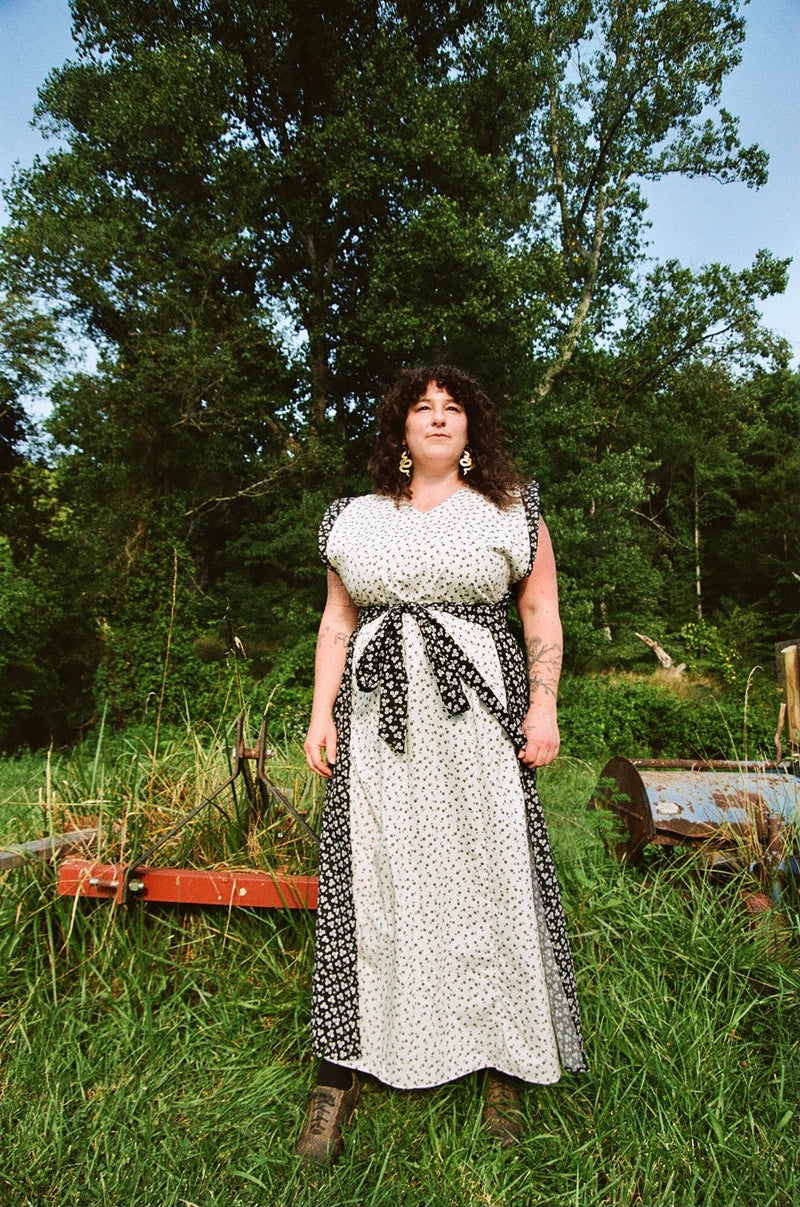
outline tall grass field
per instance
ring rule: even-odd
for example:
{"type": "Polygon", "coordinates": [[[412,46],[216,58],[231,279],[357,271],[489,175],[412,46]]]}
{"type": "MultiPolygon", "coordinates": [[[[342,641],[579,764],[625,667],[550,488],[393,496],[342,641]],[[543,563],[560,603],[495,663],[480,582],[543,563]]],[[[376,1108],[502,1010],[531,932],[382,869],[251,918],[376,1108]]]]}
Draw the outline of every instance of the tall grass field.
{"type": "MultiPolygon", "coordinates": [[[[481,1088],[475,1076],[425,1092],[397,1092],[367,1078],[341,1161],[329,1171],[305,1168],[292,1153],[314,1072],[307,1036],[314,916],[300,911],[231,911],[138,904],[128,908],[56,895],[56,870],[34,861],[0,875],[0,1206],[243,1207],[266,1205],[436,1207],[786,1207],[797,1202],[797,906],[791,890],[755,923],[742,906],[748,871],[715,884],[689,853],[652,851],[641,870],[617,865],[600,839],[606,816],[586,810],[600,767],[565,757],[540,778],[574,946],[591,1072],[524,1093],[526,1133],[519,1147],[501,1151],[480,1128],[481,1088]]],[[[187,726],[153,744],[145,735],[97,736],[75,752],[26,755],[0,762],[0,844],[90,823],[99,827],[100,855],[130,859],[229,774],[231,732],[187,726]]],[[[275,808],[254,827],[242,791],[206,812],[158,856],[159,863],[313,869],[314,851],[275,808]]],[[[269,764],[270,774],[314,822],[320,808],[319,787],[305,771],[298,744],[279,737],[269,764]]]]}

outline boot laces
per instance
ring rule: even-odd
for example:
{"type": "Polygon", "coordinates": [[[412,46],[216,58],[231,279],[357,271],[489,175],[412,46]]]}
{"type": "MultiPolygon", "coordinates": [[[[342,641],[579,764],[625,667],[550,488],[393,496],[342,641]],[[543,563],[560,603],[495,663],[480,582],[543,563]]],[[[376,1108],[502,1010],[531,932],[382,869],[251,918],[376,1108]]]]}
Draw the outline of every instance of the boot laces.
{"type": "Polygon", "coordinates": [[[318,1135],[326,1131],[331,1121],[330,1116],[336,1109],[336,1097],[333,1092],[327,1089],[318,1087],[313,1093],[310,1113],[309,1130],[311,1134],[318,1135]]]}

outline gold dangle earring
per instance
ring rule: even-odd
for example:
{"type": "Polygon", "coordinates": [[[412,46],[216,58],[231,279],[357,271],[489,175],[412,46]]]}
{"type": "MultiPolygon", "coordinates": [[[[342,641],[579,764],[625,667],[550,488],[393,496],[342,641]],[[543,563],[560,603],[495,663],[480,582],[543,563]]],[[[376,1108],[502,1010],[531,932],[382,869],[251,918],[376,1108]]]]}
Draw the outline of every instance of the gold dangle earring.
{"type": "Polygon", "coordinates": [[[405,476],[410,478],[413,465],[412,461],[410,457],[408,447],[404,445],[399,462],[399,472],[405,476]]]}
{"type": "Polygon", "coordinates": [[[468,446],[466,446],[459,460],[459,465],[462,471],[465,478],[474,467],[474,462],[468,446]]]}

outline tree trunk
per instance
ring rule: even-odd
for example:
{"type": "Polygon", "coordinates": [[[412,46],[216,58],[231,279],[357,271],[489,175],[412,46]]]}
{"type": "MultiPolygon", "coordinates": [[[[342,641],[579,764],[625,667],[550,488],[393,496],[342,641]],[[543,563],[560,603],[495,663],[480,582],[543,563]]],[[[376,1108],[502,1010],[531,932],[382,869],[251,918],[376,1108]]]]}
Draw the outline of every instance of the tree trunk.
{"type": "Polygon", "coordinates": [[[700,539],[699,502],[696,471],[695,469],[693,487],[694,538],[695,564],[695,581],[697,601],[697,609],[698,621],[703,622],[701,568],[700,559],[700,539]]]}
{"type": "Polygon", "coordinates": [[[310,425],[312,433],[317,435],[323,430],[328,404],[330,366],[326,298],[325,266],[318,254],[314,237],[311,233],[306,239],[310,274],[310,291],[306,319],[309,342],[309,360],[311,396],[310,425]]]}

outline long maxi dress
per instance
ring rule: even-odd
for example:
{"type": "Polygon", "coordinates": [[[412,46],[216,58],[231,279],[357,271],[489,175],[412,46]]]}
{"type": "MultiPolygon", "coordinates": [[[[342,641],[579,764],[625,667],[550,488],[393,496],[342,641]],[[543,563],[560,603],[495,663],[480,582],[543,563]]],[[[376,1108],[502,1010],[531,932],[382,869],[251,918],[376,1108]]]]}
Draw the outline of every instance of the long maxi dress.
{"type": "Polygon", "coordinates": [[[339,575],[359,611],[334,711],[338,733],[337,756],[323,811],[311,1029],[314,1054],[367,1073],[396,1088],[428,1088],[488,1066],[536,1084],[556,1082],[562,1069],[585,1070],[574,970],[552,857],[536,789],[536,775],[517,759],[529,694],[524,657],[507,624],[511,585],[529,574],[535,557],[539,515],[537,486],[530,484],[506,510],[465,486],[428,513],[378,494],[336,501],[324,515],[319,534],[321,558],[339,575]]]}

